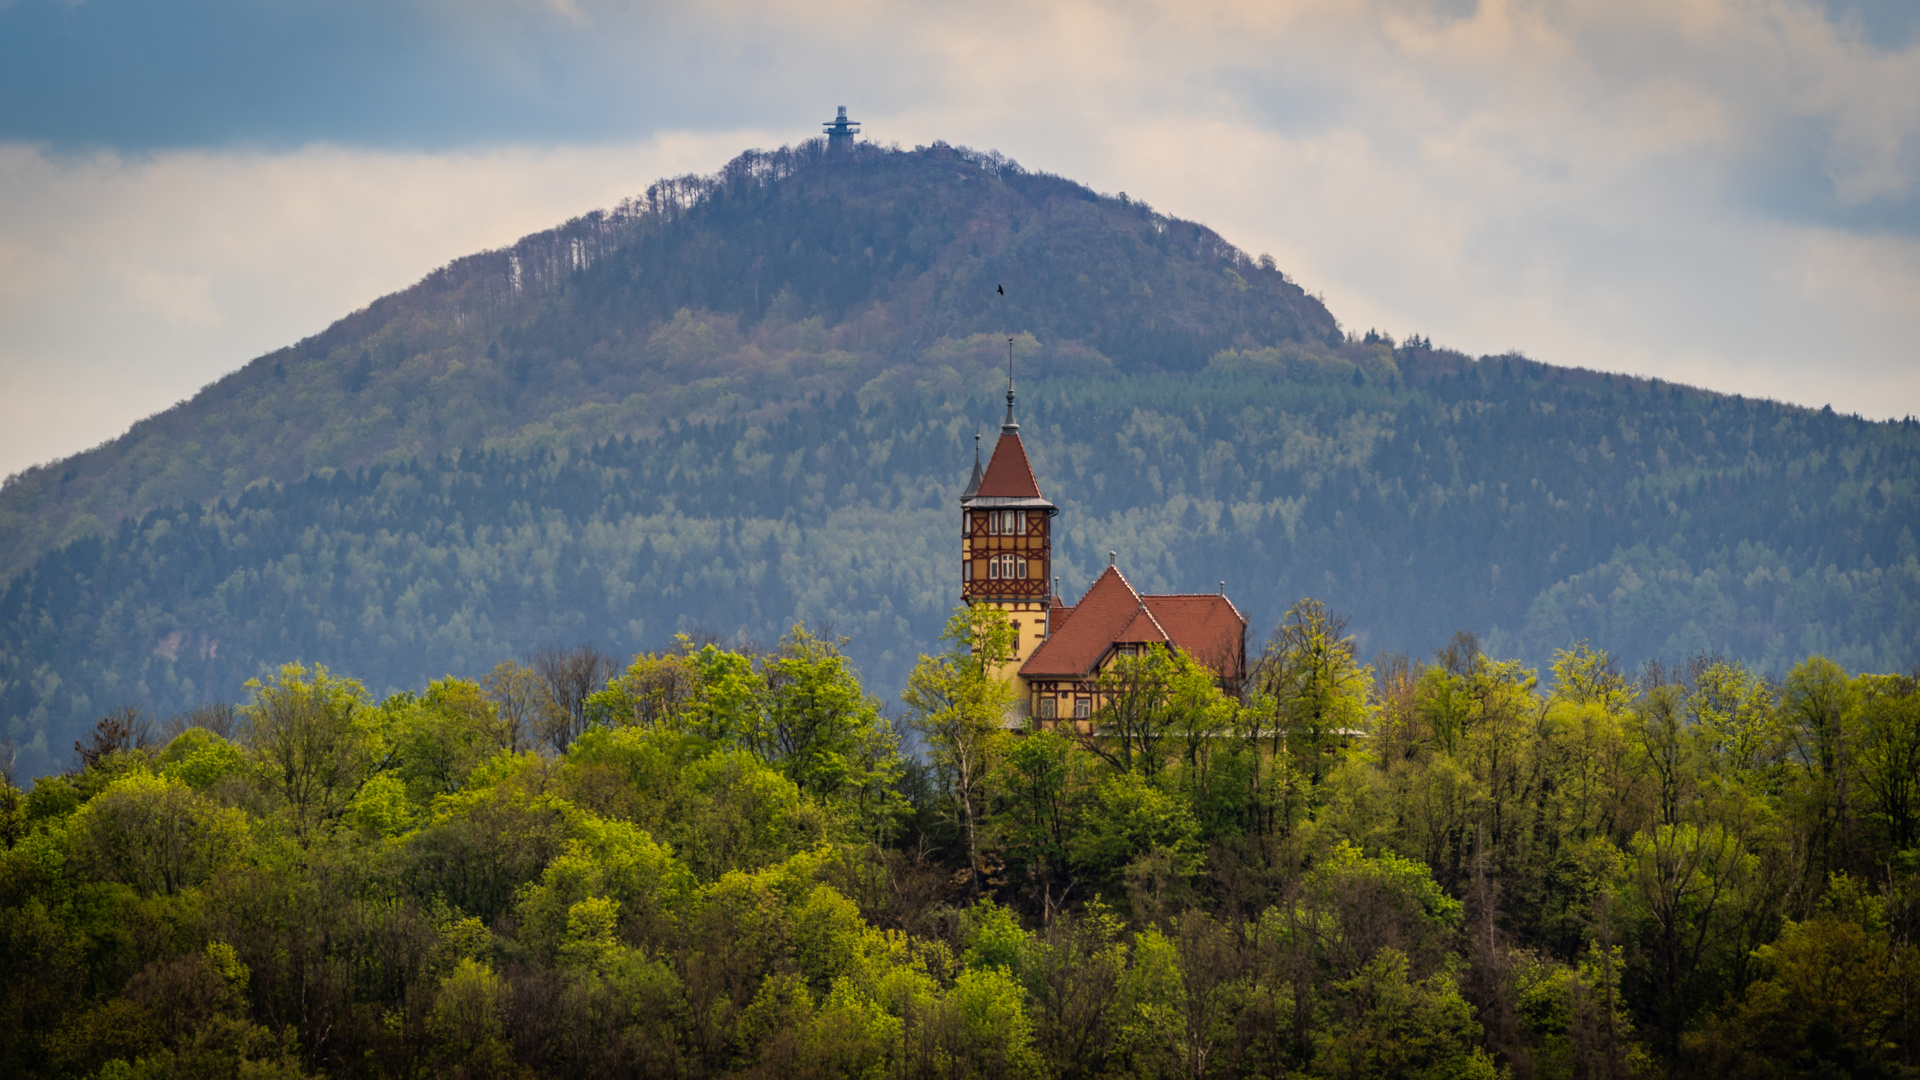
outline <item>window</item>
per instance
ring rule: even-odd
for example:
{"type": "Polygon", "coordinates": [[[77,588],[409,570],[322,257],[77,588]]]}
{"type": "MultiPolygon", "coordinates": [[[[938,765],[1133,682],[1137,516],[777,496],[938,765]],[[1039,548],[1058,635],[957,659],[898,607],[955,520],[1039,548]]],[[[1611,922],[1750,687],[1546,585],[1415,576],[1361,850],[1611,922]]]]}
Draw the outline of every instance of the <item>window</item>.
{"type": "Polygon", "coordinates": [[[1014,561],[1017,565],[1017,577],[1024,580],[1027,576],[1027,560],[1024,558],[1014,558],[1014,561]]]}
{"type": "Polygon", "coordinates": [[[1091,709],[1091,703],[1089,698],[1083,697],[1076,697],[1074,707],[1074,717],[1077,719],[1085,719],[1090,717],[1091,709]]]}
{"type": "Polygon", "coordinates": [[[963,563],[963,581],[972,581],[972,561],[968,560],[963,563]]]}
{"type": "Polygon", "coordinates": [[[1017,522],[1016,527],[1018,535],[1025,535],[1027,531],[1027,515],[1025,511],[1019,511],[1017,514],[1017,522]]]}
{"type": "Polygon", "coordinates": [[[1056,718],[1056,699],[1050,694],[1044,694],[1040,700],[1040,718],[1050,720],[1056,718]]]}
{"type": "Polygon", "coordinates": [[[997,557],[988,560],[989,580],[996,580],[1000,578],[1001,560],[997,557]]]}

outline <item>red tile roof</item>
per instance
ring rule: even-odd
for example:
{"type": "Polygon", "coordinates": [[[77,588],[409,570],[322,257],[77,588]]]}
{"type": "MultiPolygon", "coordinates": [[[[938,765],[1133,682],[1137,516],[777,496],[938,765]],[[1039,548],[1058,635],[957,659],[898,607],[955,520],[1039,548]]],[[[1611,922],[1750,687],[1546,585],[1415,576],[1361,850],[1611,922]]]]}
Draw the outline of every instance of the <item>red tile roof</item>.
{"type": "Polygon", "coordinates": [[[1056,622],[1052,632],[1021,668],[1021,674],[1030,677],[1041,675],[1077,676],[1090,672],[1103,656],[1119,634],[1127,628],[1139,611],[1140,597],[1115,567],[1110,566],[1093,584],[1072,611],[1072,618],[1063,625],[1056,622]]]}
{"type": "Polygon", "coordinates": [[[1143,598],[1148,609],[1171,641],[1203,664],[1220,671],[1224,663],[1237,669],[1242,662],[1246,620],[1222,593],[1148,595],[1143,598]]]}
{"type": "Polygon", "coordinates": [[[1116,643],[1140,644],[1153,643],[1165,643],[1170,639],[1143,602],[1126,628],[1113,638],[1116,643]]]}
{"type": "Polygon", "coordinates": [[[1017,432],[1003,429],[975,495],[979,497],[1042,498],[1041,493],[1022,442],[1017,432]]]}
{"type": "Polygon", "coordinates": [[[1111,566],[1094,582],[1078,605],[1053,608],[1051,634],[1020,669],[1027,678],[1080,677],[1090,675],[1111,647],[1118,643],[1170,643],[1219,671],[1223,665],[1239,668],[1246,621],[1223,594],[1139,595],[1116,568],[1111,566]]]}
{"type": "Polygon", "coordinates": [[[1065,604],[1058,594],[1051,597],[1049,615],[1050,633],[1057,633],[1064,625],[1074,610],[1073,606],[1065,604]]]}

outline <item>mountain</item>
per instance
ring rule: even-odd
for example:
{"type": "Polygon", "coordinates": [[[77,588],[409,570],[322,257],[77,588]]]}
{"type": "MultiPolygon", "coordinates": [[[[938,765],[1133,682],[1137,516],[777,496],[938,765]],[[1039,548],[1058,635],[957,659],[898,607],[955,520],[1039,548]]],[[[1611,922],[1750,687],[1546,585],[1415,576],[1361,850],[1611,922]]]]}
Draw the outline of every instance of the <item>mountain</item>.
{"type": "Polygon", "coordinates": [[[1629,661],[1718,651],[1774,671],[1814,651],[1857,669],[1903,669],[1920,656],[1920,429],[1666,384],[1350,334],[1292,279],[1201,226],[987,155],[947,146],[828,155],[818,142],[736,158],[719,175],[662,181],[620,207],[455,263],[294,346],[265,356],[96,450],[10,478],[0,497],[0,714],[31,772],[60,767],[80,725],[125,702],[165,712],[241,694],[241,682],[290,659],[318,660],[383,690],[480,670],[541,643],[591,639],[614,653],[657,647],[679,630],[771,641],[797,618],[844,633],[871,686],[896,687],[955,601],[955,503],[978,435],[996,427],[1011,336],[1023,427],[1043,490],[1061,506],[1062,588],[1074,597],[1113,549],[1134,582],[1153,591],[1211,589],[1220,579],[1260,632],[1307,594],[1349,614],[1364,648],[1428,652],[1459,627],[1478,629],[1491,649],[1538,663],[1583,637],[1629,661]]]}

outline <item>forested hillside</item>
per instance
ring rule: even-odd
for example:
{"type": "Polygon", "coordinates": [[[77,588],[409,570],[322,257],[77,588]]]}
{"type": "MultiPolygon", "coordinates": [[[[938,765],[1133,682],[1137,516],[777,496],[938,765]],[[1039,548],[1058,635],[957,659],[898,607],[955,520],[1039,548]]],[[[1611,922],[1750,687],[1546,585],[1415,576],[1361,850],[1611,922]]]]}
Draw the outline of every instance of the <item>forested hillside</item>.
{"type": "Polygon", "coordinates": [[[902,153],[866,146],[829,164],[818,140],[793,149],[741,155],[719,175],[663,181],[609,212],[595,212],[507,248],[462,259],[294,346],[263,357],[96,450],[10,478],[0,494],[0,576],[10,577],[53,545],[158,506],[232,496],[259,480],[292,481],[312,471],[422,458],[461,448],[576,444],[692,418],[775,412],[856,390],[879,374],[979,333],[1023,332],[1036,337],[1031,372],[1197,371],[1222,347],[1330,338],[1337,326],[1324,308],[1276,270],[1250,260],[1210,230],[990,156],[944,147],[902,153]],[[720,317],[674,321],[681,308],[720,317]]]}
{"type": "Polygon", "coordinates": [[[996,426],[1007,336],[1014,336],[1024,430],[1043,489],[1062,506],[1060,569],[1071,600],[1112,550],[1145,589],[1209,590],[1220,580],[1260,631],[1303,595],[1350,615],[1361,648],[1427,655],[1462,626],[1536,667],[1583,638],[1632,663],[1716,651],[1776,674],[1815,651],[1861,671],[1904,671],[1920,654],[1920,429],[1501,357],[1471,359],[1424,342],[1343,335],[1325,309],[1266,261],[1250,259],[1204,228],[989,157],[943,147],[826,160],[811,146],[739,158],[720,177],[659,183],[643,199],[449,267],[298,345],[261,359],[99,450],[11,479],[0,495],[0,713],[27,776],[63,768],[78,734],[108,709],[136,704],[164,715],[240,696],[242,683],[297,658],[355,672],[379,695],[449,673],[469,677],[542,644],[586,641],[629,654],[697,629],[729,642],[777,640],[797,619],[838,629],[866,680],[890,698],[955,596],[955,499],[971,464],[973,437],[996,426]]]}

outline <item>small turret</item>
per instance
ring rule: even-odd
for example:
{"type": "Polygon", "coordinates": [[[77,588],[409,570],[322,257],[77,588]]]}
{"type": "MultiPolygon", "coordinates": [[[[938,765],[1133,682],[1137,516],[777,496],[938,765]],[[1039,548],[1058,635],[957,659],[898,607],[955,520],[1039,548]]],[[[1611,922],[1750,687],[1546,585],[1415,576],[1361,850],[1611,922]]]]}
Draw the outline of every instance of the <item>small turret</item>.
{"type": "Polygon", "coordinates": [[[971,477],[961,498],[963,503],[971,499],[977,494],[983,475],[981,457],[980,436],[975,434],[975,460],[971,477]]]}

